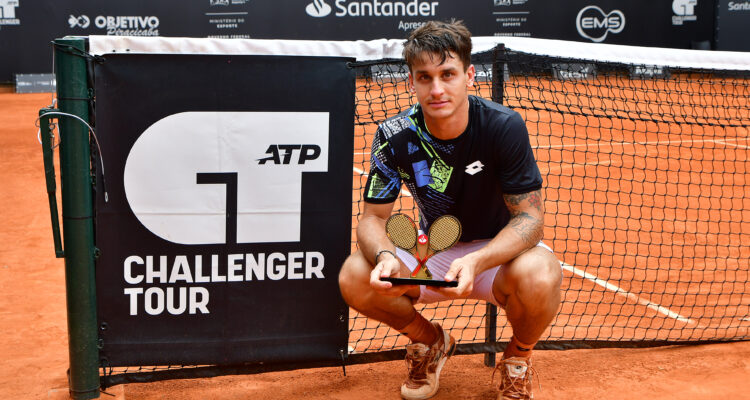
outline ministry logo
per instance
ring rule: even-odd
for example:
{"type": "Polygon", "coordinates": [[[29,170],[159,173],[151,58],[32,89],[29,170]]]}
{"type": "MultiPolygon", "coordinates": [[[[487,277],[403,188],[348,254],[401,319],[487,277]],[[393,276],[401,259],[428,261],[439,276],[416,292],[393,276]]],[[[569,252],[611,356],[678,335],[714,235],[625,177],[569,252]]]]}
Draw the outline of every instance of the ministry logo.
{"type": "Polygon", "coordinates": [[[313,0],[313,2],[307,5],[306,10],[307,14],[314,17],[324,17],[330,14],[332,10],[331,6],[327,4],[324,0],[313,0]]]}

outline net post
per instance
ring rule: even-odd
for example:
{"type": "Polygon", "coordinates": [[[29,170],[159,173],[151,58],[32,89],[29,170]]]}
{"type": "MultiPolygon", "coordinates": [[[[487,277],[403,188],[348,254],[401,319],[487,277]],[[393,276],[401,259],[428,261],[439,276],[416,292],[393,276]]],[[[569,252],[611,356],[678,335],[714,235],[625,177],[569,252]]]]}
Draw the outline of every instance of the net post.
{"type": "MultiPolygon", "coordinates": [[[[63,228],[63,240],[64,244],[69,352],[69,393],[74,400],[99,398],[100,385],[98,370],[99,361],[94,261],[95,253],[94,238],[92,180],[90,160],[89,129],[75,118],[58,118],[61,140],[60,147],[60,158],[63,228]]],[[[57,97],[60,111],[78,116],[89,122],[89,87],[87,77],[87,59],[71,50],[86,51],[86,39],[81,37],[66,37],[54,41],[55,72],[57,79],[57,97]]]]}
{"type": "Polygon", "coordinates": [[[498,44],[493,51],[492,76],[492,85],[491,100],[498,104],[503,104],[505,73],[507,65],[503,60],[505,51],[506,51],[504,44],[498,44]]]}
{"type": "MultiPolygon", "coordinates": [[[[497,330],[497,307],[493,304],[487,302],[485,313],[485,342],[489,345],[493,345],[498,342],[496,340],[497,330]]],[[[496,354],[494,351],[485,352],[484,363],[487,367],[494,367],[496,363],[496,354]]],[[[492,346],[488,346],[488,348],[493,348],[492,346]]]]}
{"type": "MultiPolygon", "coordinates": [[[[505,64],[499,60],[501,55],[505,50],[504,44],[500,44],[493,50],[492,77],[492,101],[502,105],[503,93],[505,64]]],[[[497,318],[498,312],[497,307],[493,304],[487,302],[485,313],[485,341],[488,345],[494,345],[497,341],[497,318]]],[[[484,364],[489,367],[494,367],[496,363],[496,353],[492,351],[485,353],[484,364]]]]}

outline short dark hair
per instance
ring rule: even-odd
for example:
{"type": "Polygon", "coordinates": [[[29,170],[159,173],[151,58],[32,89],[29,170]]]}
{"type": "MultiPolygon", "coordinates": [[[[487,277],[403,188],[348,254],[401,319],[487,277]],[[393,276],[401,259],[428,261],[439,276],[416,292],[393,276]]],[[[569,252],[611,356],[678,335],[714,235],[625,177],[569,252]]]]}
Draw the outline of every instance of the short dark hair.
{"type": "Polygon", "coordinates": [[[421,62],[426,53],[430,56],[437,55],[440,57],[440,64],[444,63],[447,57],[451,57],[450,52],[454,53],[464,65],[464,69],[468,68],[471,63],[471,53],[472,47],[471,38],[471,34],[462,21],[452,20],[450,22],[430,21],[421,26],[413,31],[405,43],[403,51],[403,56],[410,70],[415,63],[421,62]]]}

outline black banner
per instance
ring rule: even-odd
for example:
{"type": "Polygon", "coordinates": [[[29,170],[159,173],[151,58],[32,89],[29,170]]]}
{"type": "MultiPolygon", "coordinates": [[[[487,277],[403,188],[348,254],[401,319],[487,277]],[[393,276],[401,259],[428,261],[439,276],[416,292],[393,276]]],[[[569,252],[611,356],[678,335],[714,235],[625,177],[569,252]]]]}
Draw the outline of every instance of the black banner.
{"type": "Polygon", "coordinates": [[[656,1],[588,0],[544,1],[534,0],[494,0],[493,14],[496,22],[492,35],[530,37],[617,44],[655,47],[678,48],[693,48],[696,43],[711,42],[713,38],[714,7],[712,1],[684,0],[656,1]]]}
{"type": "Polygon", "coordinates": [[[393,39],[406,38],[410,31],[429,20],[463,19],[475,36],[518,36],[677,48],[690,48],[697,43],[714,41],[715,1],[681,0],[658,1],[640,0],[473,0],[459,1],[437,0],[254,0],[207,0],[189,1],[177,0],[110,2],[104,3],[94,0],[68,0],[35,4],[26,0],[0,0],[0,60],[0,82],[11,82],[14,73],[42,73],[51,71],[51,53],[49,41],[67,35],[109,35],[286,39],[349,40],[393,39]]]}
{"type": "Polygon", "coordinates": [[[109,366],[336,360],[347,347],[348,308],[340,297],[337,280],[339,268],[350,252],[351,218],[351,174],[353,139],[354,76],[345,59],[302,57],[174,55],[110,55],[95,69],[97,133],[104,161],[108,203],[102,190],[97,191],[96,244],[102,253],[97,261],[96,281],[102,357],[109,366]]]}
{"type": "Polygon", "coordinates": [[[746,0],[719,0],[716,37],[716,50],[739,51],[750,51],[750,1],[746,0]]]}

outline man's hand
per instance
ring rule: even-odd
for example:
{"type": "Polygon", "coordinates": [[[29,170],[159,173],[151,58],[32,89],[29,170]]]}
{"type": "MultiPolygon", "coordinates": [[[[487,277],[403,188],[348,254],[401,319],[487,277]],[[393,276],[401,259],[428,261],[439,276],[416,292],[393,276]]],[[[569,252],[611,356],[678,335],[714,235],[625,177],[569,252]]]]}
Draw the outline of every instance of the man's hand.
{"type": "Polygon", "coordinates": [[[468,296],[473,290],[473,285],[477,272],[478,259],[471,254],[465,256],[454,260],[451,265],[445,276],[446,281],[458,280],[458,286],[454,288],[434,287],[427,287],[428,289],[437,291],[451,298],[460,298],[468,296]]]}
{"type": "Polygon", "coordinates": [[[392,256],[383,254],[380,258],[380,260],[371,272],[370,281],[371,287],[379,294],[390,297],[398,297],[403,295],[409,290],[415,287],[414,285],[394,285],[390,282],[382,281],[379,279],[382,277],[401,277],[401,264],[399,260],[392,256]]]}

